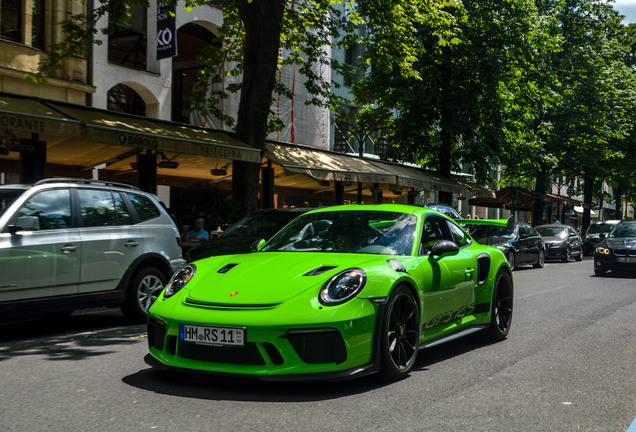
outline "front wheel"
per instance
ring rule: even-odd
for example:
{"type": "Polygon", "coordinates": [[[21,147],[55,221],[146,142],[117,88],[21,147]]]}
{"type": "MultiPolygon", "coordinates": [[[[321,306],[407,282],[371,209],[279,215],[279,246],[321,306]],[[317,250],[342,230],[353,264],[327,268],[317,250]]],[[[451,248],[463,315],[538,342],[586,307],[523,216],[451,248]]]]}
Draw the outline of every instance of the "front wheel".
{"type": "Polygon", "coordinates": [[[398,286],[393,292],[389,298],[386,311],[384,315],[381,330],[380,353],[381,359],[381,374],[386,378],[393,380],[401,379],[407,376],[413,368],[418,352],[420,329],[419,330],[420,320],[418,304],[410,290],[404,286],[398,286]]]}
{"type": "Polygon", "coordinates": [[[566,248],[565,255],[562,260],[562,262],[566,263],[570,263],[569,262],[571,258],[571,252],[570,248],[566,248]]]}
{"type": "Polygon", "coordinates": [[[545,253],[543,249],[542,248],[539,252],[537,259],[537,263],[533,265],[536,268],[542,268],[544,267],[545,257],[545,253]]]}
{"type": "Polygon", "coordinates": [[[507,260],[512,271],[513,270],[514,270],[516,265],[515,260],[515,256],[514,252],[511,251],[508,256],[507,258],[508,258],[507,260]]]}
{"type": "Polygon", "coordinates": [[[491,314],[490,325],[486,331],[488,338],[494,341],[500,341],[506,338],[509,331],[512,317],[513,307],[513,285],[511,277],[508,272],[504,270],[500,270],[496,278],[493,288],[493,294],[491,308],[491,314]]]}
{"type": "Polygon", "coordinates": [[[138,270],[134,275],[128,287],[124,304],[122,306],[122,310],[125,316],[130,320],[134,322],[144,322],[147,318],[148,311],[150,307],[158,297],[165,286],[167,282],[165,275],[160,270],[150,267],[145,267],[138,270]]]}

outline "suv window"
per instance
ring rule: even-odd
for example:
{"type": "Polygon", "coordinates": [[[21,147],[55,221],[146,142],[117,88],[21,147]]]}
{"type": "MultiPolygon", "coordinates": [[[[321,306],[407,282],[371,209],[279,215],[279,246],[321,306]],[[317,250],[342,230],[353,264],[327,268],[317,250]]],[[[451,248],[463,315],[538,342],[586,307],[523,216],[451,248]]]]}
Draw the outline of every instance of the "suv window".
{"type": "Polygon", "coordinates": [[[40,192],[29,199],[17,212],[11,223],[13,224],[20,225],[18,221],[20,218],[33,217],[37,217],[38,223],[34,225],[32,229],[38,229],[42,230],[71,228],[71,203],[69,190],[65,189],[54,189],[40,192]]]}
{"type": "Polygon", "coordinates": [[[129,198],[137,212],[142,222],[159,216],[160,214],[159,210],[155,207],[151,200],[144,196],[131,193],[127,193],[129,198]]]}
{"type": "Polygon", "coordinates": [[[116,225],[117,221],[114,202],[110,191],[86,189],[79,189],[78,194],[80,203],[83,226],[88,227],[116,225]]]}

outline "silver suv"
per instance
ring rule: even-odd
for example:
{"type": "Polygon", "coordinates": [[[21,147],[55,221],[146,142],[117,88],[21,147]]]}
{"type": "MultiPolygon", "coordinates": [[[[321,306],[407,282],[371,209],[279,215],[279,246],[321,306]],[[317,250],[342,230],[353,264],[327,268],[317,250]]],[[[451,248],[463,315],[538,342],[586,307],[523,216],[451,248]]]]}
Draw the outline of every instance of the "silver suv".
{"type": "Polygon", "coordinates": [[[174,272],[186,264],[181,254],[179,232],[171,218],[154,195],[144,192],[133,186],[118,183],[80,179],[46,179],[31,185],[0,185],[0,321],[57,313],[68,313],[74,309],[99,306],[120,306],[127,318],[137,322],[144,320],[149,308],[174,272]]]}

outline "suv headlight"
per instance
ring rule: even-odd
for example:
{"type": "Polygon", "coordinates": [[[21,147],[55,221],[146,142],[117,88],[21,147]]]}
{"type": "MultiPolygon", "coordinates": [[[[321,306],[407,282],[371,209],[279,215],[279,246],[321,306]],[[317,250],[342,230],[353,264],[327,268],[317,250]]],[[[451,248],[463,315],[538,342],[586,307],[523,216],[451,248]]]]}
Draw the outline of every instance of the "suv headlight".
{"type": "Polygon", "coordinates": [[[599,254],[610,255],[610,250],[608,248],[602,247],[598,247],[596,250],[597,253],[599,254]]]}
{"type": "Polygon", "coordinates": [[[339,273],[330,279],[323,287],[320,292],[319,299],[320,303],[326,306],[335,306],[347,302],[353,298],[364,288],[366,281],[366,274],[362,269],[356,268],[352,268],[339,273]]]}
{"type": "Polygon", "coordinates": [[[183,268],[175,273],[172,277],[165,289],[164,294],[164,298],[168,298],[172,296],[181,290],[193,277],[196,271],[196,266],[193,264],[189,264],[183,268]]]}

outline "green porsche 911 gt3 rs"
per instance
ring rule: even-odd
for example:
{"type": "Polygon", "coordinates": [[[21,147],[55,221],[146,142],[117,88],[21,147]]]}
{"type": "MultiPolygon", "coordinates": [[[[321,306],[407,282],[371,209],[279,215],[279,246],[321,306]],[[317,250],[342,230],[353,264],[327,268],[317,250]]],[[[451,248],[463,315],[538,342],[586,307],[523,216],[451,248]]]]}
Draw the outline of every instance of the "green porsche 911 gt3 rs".
{"type": "Polygon", "coordinates": [[[183,370],[247,376],[262,379],[342,379],[378,372],[393,380],[409,375],[420,349],[481,330],[494,340],[503,340],[509,332],[513,306],[513,282],[510,268],[502,252],[495,248],[478,244],[452,220],[436,211],[413,206],[385,204],[381,205],[350,205],[316,209],[298,217],[267,242],[261,241],[255,253],[218,256],[196,261],[175,274],[149,312],[148,333],[149,345],[148,364],[161,370],[183,370]]]}

